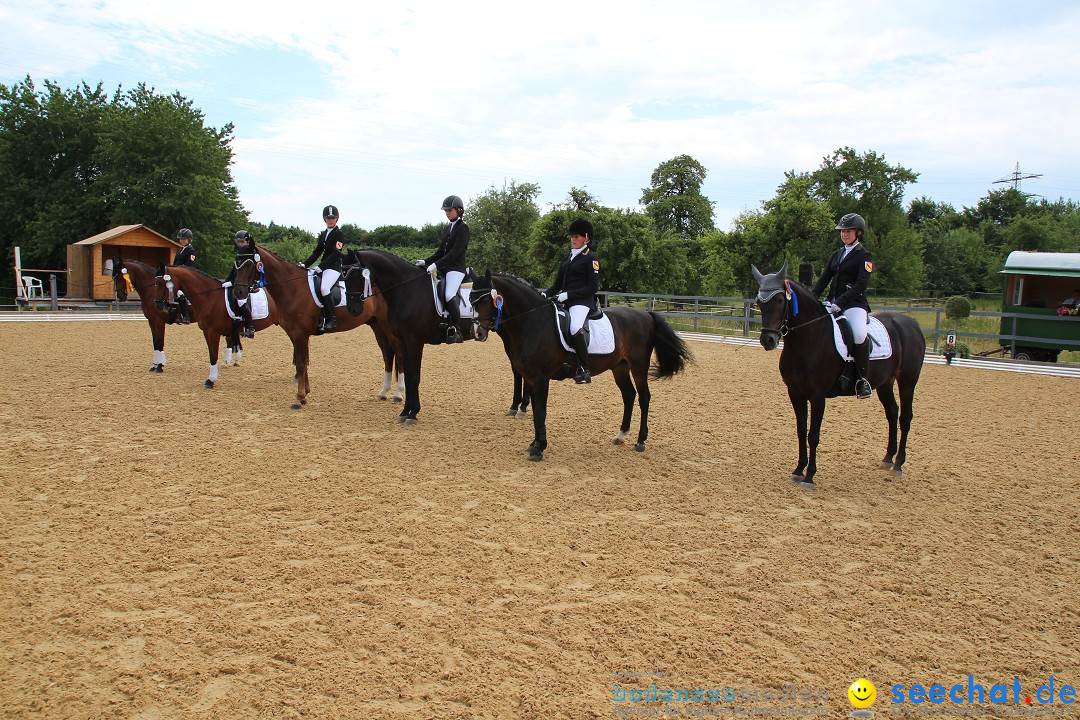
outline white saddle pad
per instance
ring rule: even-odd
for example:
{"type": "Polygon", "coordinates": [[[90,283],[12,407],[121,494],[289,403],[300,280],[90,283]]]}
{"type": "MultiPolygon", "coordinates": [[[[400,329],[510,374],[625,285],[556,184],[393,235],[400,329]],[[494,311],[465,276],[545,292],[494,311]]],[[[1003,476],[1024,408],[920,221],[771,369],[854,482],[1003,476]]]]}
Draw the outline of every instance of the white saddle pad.
{"type": "MultiPolygon", "coordinates": [[[[323,306],[317,295],[314,282],[314,270],[308,269],[308,280],[309,290],[317,307],[322,308],[323,306]]],[[[346,293],[344,281],[339,279],[337,285],[340,291],[340,299],[336,307],[344,307],[346,304],[346,293]]]]}
{"type": "MultiPolygon", "coordinates": [[[[461,317],[467,319],[476,317],[469,298],[473,283],[464,279],[458,290],[457,298],[460,300],[461,310],[461,317]]],[[[431,279],[432,291],[436,311],[441,317],[446,318],[450,316],[446,309],[438,291],[438,282],[436,276],[430,275],[431,279]]]]}
{"type": "MultiPolygon", "coordinates": [[[[251,304],[252,316],[252,320],[259,320],[267,318],[269,314],[267,295],[265,291],[261,289],[249,293],[248,300],[251,304]]],[[[243,320],[243,318],[234,313],[228,299],[228,291],[226,288],[225,299],[225,307],[228,314],[233,320],[243,320]]]]}
{"type": "MultiPolygon", "coordinates": [[[[887,330],[877,318],[870,316],[868,320],[868,337],[871,342],[871,348],[870,359],[884,359],[892,356],[892,346],[887,330]]],[[[832,321],[834,332],[834,341],[838,354],[846,361],[853,361],[853,358],[849,355],[836,318],[832,316],[832,321]]]]}
{"type": "MultiPolygon", "coordinates": [[[[609,318],[605,313],[600,320],[588,320],[589,336],[588,350],[589,354],[609,354],[614,352],[615,346],[614,332],[609,318]]],[[[553,304],[555,310],[554,319],[558,336],[563,347],[568,351],[573,352],[573,348],[568,345],[559,325],[560,315],[565,315],[566,311],[553,304]]]]}

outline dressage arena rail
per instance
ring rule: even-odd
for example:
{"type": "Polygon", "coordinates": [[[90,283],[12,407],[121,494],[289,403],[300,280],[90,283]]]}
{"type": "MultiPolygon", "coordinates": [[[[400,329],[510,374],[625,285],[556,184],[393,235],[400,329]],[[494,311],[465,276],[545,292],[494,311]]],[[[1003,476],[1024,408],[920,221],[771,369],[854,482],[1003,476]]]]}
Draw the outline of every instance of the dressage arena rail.
{"type": "MultiPolygon", "coordinates": [[[[1024,362],[1002,359],[981,358],[977,359],[965,359],[955,358],[950,365],[954,367],[1054,376],[1080,378],[1080,366],[1065,365],[1056,363],[1024,362]]],[[[94,312],[73,313],[69,312],[0,312],[0,323],[9,322],[70,322],[93,321],[146,321],[140,313],[94,312]]],[[[679,336],[690,341],[730,344],[742,348],[760,348],[757,336],[731,335],[685,331],[677,331],[679,336]]],[[[930,349],[925,356],[925,363],[940,365],[946,364],[945,358],[930,349]]],[[[678,313],[669,313],[677,317],[684,316],[678,313]]],[[[662,315],[670,314],[658,311],[662,315]]]]}

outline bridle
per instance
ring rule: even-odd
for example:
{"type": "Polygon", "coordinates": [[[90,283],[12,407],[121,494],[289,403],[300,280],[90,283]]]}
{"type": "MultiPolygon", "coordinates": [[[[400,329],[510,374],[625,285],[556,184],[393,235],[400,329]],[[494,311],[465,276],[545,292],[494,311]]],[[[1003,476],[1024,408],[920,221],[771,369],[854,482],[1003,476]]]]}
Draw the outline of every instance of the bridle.
{"type": "MultiPolygon", "coordinates": [[[[766,327],[763,322],[761,332],[771,332],[776,333],[781,337],[786,337],[792,328],[787,324],[792,315],[794,291],[790,286],[790,282],[785,277],[779,287],[771,287],[767,289],[762,285],[756,298],[759,308],[763,308],[765,304],[771,302],[774,297],[781,292],[785,293],[783,314],[778,328],[766,327]]],[[[797,299],[794,299],[795,307],[794,314],[797,315],[797,299]]]]}
{"type": "Polygon", "coordinates": [[[259,288],[266,286],[265,270],[259,254],[254,250],[250,253],[238,253],[234,261],[234,277],[238,278],[241,270],[249,264],[253,266],[254,270],[254,274],[252,279],[247,288],[249,292],[257,292],[259,288]]]}

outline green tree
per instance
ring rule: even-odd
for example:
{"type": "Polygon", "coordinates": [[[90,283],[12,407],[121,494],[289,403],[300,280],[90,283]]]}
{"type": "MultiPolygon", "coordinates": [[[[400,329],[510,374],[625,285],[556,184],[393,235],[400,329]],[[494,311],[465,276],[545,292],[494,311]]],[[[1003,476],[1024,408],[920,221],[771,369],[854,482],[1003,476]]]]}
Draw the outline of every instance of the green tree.
{"type": "Polygon", "coordinates": [[[203,114],[179,94],[164,96],[141,84],[126,93],[119,88],[112,97],[86,83],[67,91],[49,80],[40,92],[29,77],[10,88],[0,84],[0,221],[6,229],[0,247],[8,258],[12,244],[21,244],[27,264],[58,268],[66,263],[66,245],[119,224],[141,223],[171,237],[181,226],[193,229],[199,249],[199,267],[221,275],[231,261],[231,245],[223,241],[247,222],[230,174],[232,125],[219,130],[205,126],[203,114]]]}
{"type": "Polygon", "coordinates": [[[660,234],[670,232],[685,238],[697,238],[714,229],[713,212],[714,203],[700,193],[707,172],[703,165],[689,155],[680,155],[659,165],[652,173],[650,187],[643,189],[641,201],[660,234]]]}
{"type": "Polygon", "coordinates": [[[467,217],[471,233],[471,238],[468,255],[470,265],[481,272],[488,270],[507,272],[523,277],[530,272],[532,265],[528,250],[528,237],[530,229],[541,215],[535,201],[540,193],[540,185],[533,183],[517,183],[512,180],[499,189],[493,186],[471,203],[467,217]]]}
{"type": "Polygon", "coordinates": [[[366,240],[371,246],[386,249],[401,247],[417,248],[420,244],[417,230],[411,226],[403,225],[387,225],[377,227],[369,233],[366,240]]]}

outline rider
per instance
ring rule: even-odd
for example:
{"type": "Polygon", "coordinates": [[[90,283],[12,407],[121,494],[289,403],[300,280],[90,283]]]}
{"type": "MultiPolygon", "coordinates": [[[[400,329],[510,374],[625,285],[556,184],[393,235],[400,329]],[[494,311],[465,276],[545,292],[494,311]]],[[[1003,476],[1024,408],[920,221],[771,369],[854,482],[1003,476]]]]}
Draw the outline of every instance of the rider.
{"type": "Polygon", "coordinates": [[[568,305],[571,341],[578,358],[578,369],[574,383],[583,384],[591,382],[586,339],[584,333],[584,324],[590,312],[596,309],[596,295],[599,285],[599,263],[589,246],[594,237],[594,226],[587,220],[579,218],[572,221],[569,227],[571,251],[568,257],[562,261],[554,284],[541,294],[568,305]]]}
{"type": "Polygon", "coordinates": [[[311,265],[322,255],[320,266],[322,272],[320,290],[323,297],[322,316],[316,334],[334,331],[337,325],[335,303],[331,295],[341,275],[345,238],[343,232],[337,225],[340,216],[339,209],[333,205],[327,205],[323,210],[323,219],[326,225],[326,231],[320,234],[316,247],[312,253],[300,266],[307,267],[311,265]]]}
{"type": "Polygon", "coordinates": [[[857,397],[861,399],[871,397],[872,390],[867,378],[870,348],[867,332],[868,313],[870,308],[865,295],[873,268],[872,256],[860,242],[867,228],[863,217],[854,213],[848,213],[841,217],[836,227],[840,232],[844,247],[838,250],[830,257],[813,289],[815,296],[819,297],[831,280],[831,288],[825,303],[826,309],[833,315],[842,314],[847,319],[853,338],[852,356],[854,360],[858,377],[855,388],[857,397]]]}
{"type": "MultiPolygon", "coordinates": [[[[192,231],[186,227],[178,232],[177,238],[181,246],[176,252],[172,265],[177,266],[193,267],[195,262],[195,251],[191,244],[193,236],[192,231]]],[[[178,324],[190,324],[189,302],[181,289],[177,294],[177,300],[179,307],[178,315],[175,321],[178,324]]]]}
{"type": "Polygon", "coordinates": [[[444,305],[450,317],[450,325],[447,331],[446,343],[462,343],[463,339],[460,329],[461,319],[460,307],[456,295],[465,276],[466,266],[466,252],[470,239],[470,230],[463,219],[464,209],[463,201],[459,196],[451,195],[443,200],[442,209],[450,223],[442,237],[439,247],[433,255],[425,259],[415,261],[418,267],[426,267],[428,274],[442,273],[445,278],[444,305]]]}
{"type": "MultiPolygon", "coordinates": [[[[253,238],[247,230],[241,230],[235,233],[233,240],[237,260],[226,280],[231,283],[235,282],[238,265],[245,260],[254,261],[255,250],[253,238]]],[[[252,316],[250,297],[242,301],[235,294],[235,286],[233,286],[233,297],[244,320],[244,328],[241,332],[242,337],[254,338],[255,334],[252,316]]]]}

